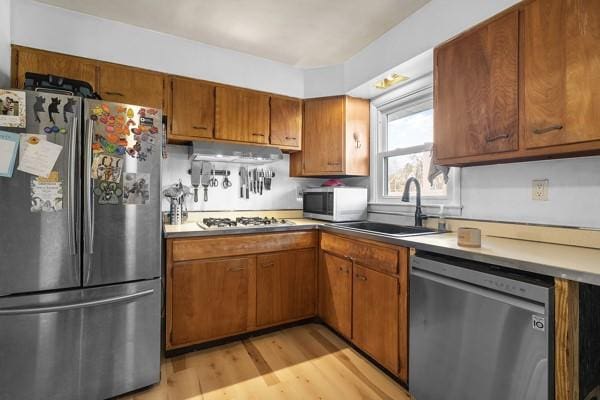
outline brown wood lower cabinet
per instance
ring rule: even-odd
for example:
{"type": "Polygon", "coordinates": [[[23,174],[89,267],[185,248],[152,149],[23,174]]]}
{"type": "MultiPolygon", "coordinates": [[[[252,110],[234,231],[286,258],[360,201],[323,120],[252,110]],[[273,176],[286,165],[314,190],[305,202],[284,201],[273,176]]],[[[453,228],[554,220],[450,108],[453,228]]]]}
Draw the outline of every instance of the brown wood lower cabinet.
{"type": "Polygon", "coordinates": [[[247,332],[266,327],[311,317],[316,314],[316,291],[317,233],[313,231],[300,231],[279,233],[218,236],[202,238],[183,238],[167,239],[166,320],[167,327],[166,350],[171,350],[247,332]]]}
{"type": "Polygon", "coordinates": [[[352,305],[352,262],[347,259],[339,257],[329,253],[323,252],[321,259],[319,282],[319,315],[324,322],[344,336],[350,339],[351,335],[352,305]]]}
{"type": "Polygon", "coordinates": [[[173,291],[172,306],[174,311],[172,324],[171,343],[177,345],[192,343],[239,333],[245,331],[248,324],[248,320],[250,273],[255,263],[255,257],[239,257],[211,260],[203,260],[180,263],[173,267],[172,278],[173,291]]]}
{"type": "Polygon", "coordinates": [[[371,355],[383,365],[392,371],[398,371],[398,315],[399,302],[398,297],[398,278],[357,265],[353,268],[352,339],[356,345],[371,355]]]}
{"type": "Polygon", "coordinates": [[[376,242],[323,232],[320,241],[321,255],[319,270],[319,293],[318,316],[328,325],[350,340],[383,366],[398,376],[403,382],[408,382],[408,265],[409,249],[376,242]]]}
{"type": "Polygon", "coordinates": [[[256,323],[258,327],[271,325],[287,321],[313,316],[315,312],[316,296],[316,284],[315,249],[302,249],[304,250],[288,251],[262,255],[257,256],[257,265],[256,278],[257,282],[256,299],[256,323]]]}

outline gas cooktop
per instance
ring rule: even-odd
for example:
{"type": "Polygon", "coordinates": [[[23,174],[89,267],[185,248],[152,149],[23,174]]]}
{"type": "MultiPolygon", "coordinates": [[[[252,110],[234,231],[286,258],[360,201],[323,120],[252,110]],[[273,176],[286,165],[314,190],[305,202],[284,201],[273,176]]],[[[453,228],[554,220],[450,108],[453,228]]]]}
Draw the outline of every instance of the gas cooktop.
{"type": "Polygon", "coordinates": [[[273,217],[247,217],[241,216],[234,219],[230,218],[205,218],[200,222],[196,223],[202,228],[208,230],[216,230],[238,228],[252,228],[259,227],[280,226],[295,225],[294,222],[284,219],[277,219],[273,217]]]}

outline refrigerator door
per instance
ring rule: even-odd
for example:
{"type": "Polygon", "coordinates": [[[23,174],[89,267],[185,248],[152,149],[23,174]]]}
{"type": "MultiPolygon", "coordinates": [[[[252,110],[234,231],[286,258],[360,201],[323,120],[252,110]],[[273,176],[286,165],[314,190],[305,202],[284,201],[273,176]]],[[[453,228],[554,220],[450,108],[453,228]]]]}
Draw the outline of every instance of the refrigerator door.
{"type": "Polygon", "coordinates": [[[61,289],[80,286],[80,258],[79,251],[80,229],[79,225],[80,193],[79,173],[80,165],[79,150],[80,144],[81,98],[34,92],[26,92],[26,129],[3,129],[21,133],[41,134],[40,138],[62,146],[61,152],[53,170],[57,172],[54,176],[56,182],[48,184],[45,192],[43,182],[33,175],[17,170],[19,163],[18,154],[12,178],[0,178],[0,296],[19,293],[61,289]]]}
{"type": "Polygon", "coordinates": [[[84,191],[84,231],[83,286],[91,286],[159,277],[161,273],[161,220],[160,201],[161,171],[162,114],[160,110],[124,104],[87,100],[85,106],[83,193],[84,191]]]}
{"type": "Polygon", "coordinates": [[[0,359],[6,367],[0,369],[0,399],[44,399],[48,400],[105,399],[155,383],[160,380],[160,343],[161,279],[97,288],[79,289],[48,294],[17,296],[0,299],[0,359]]]}

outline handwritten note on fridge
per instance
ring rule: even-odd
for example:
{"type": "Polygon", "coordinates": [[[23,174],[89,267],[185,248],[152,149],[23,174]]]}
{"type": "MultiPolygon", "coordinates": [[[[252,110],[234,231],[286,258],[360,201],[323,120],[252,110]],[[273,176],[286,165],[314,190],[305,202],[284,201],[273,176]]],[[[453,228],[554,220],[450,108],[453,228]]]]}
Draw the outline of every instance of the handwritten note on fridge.
{"type": "Polygon", "coordinates": [[[61,146],[48,141],[41,141],[34,145],[28,145],[23,152],[22,157],[19,162],[18,170],[35,175],[43,177],[48,177],[52,170],[59,156],[63,146],[61,146]]]}
{"type": "Polygon", "coordinates": [[[0,131],[0,177],[12,177],[13,169],[17,151],[19,143],[19,135],[11,132],[0,131]]]}

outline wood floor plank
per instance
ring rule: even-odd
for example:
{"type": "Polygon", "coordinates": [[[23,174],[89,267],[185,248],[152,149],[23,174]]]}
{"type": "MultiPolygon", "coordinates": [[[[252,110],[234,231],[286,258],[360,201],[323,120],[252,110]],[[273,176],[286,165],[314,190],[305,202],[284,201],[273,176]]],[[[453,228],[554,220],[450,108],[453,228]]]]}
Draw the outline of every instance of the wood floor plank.
{"type": "Polygon", "coordinates": [[[405,390],[325,327],[317,324],[308,324],[256,337],[163,360],[161,364],[161,382],[148,390],[123,396],[121,400],[309,400],[380,400],[410,400],[409,396],[405,390]]]}

